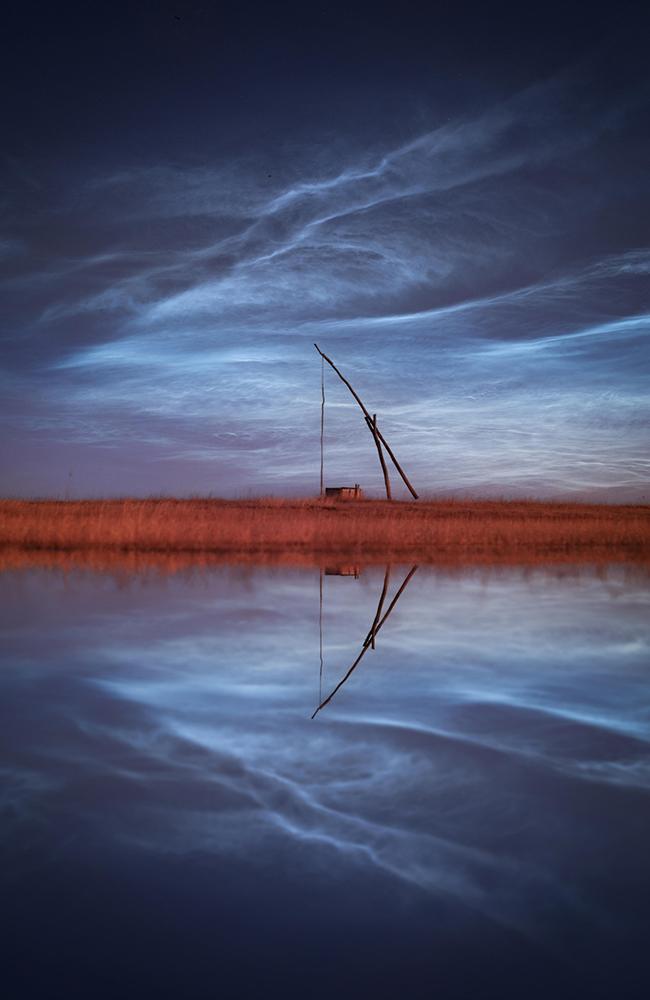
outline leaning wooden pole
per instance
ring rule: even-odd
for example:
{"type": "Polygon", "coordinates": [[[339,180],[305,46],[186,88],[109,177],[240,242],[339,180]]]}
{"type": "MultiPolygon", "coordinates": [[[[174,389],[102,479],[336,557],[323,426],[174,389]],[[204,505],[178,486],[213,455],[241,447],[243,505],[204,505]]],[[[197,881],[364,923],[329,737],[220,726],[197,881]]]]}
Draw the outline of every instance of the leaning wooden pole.
{"type": "Polygon", "coordinates": [[[360,398],[349,382],[342,374],[327,355],[322,352],[316,343],[314,347],[321,356],[332,368],[347,387],[357,402],[365,416],[366,420],[376,442],[380,442],[385,448],[395,467],[414,499],[418,499],[418,495],[411,484],[396,458],[392,450],[379,430],[372,422],[372,417],[360,398]]]}
{"type": "Polygon", "coordinates": [[[366,417],[366,422],[373,435],[384,479],[386,492],[386,497],[389,502],[392,498],[390,480],[387,466],[384,458],[382,446],[378,437],[376,419],[376,414],[373,414],[372,422],[366,417]]]}

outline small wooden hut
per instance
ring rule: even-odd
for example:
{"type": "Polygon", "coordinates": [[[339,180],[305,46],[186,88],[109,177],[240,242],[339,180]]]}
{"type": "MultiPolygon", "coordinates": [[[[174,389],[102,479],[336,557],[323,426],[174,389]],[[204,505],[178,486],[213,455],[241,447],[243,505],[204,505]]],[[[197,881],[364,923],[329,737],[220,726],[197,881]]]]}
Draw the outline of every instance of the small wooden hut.
{"type": "Polygon", "coordinates": [[[352,486],[326,487],[325,494],[327,498],[342,500],[357,500],[362,498],[363,492],[359,484],[352,486]]]}

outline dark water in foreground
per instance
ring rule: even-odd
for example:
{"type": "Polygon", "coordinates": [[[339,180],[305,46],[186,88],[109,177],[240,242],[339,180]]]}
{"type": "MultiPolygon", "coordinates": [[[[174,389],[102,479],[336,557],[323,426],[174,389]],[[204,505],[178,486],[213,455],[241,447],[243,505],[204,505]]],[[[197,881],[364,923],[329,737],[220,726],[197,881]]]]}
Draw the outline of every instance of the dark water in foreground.
{"type": "MultiPolygon", "coordinates": [[[[1,674],[3,995],[11,999],[59,997],[638,997],[650,995],[650,686],[648,581],[618,567],[605,574],[504,571],[442,574],[419,568],[352,676],[312,722],[310,715],[358,655],[382,590],[383,571],[324,578],[324,670],[319,678],[319,572],[223,569],[192,578],[118,580],[100,575],[11,574],[0,578],[5,653],[1,674]]],[[[409,569],[393,570],[383,612],[409,569]]]]}

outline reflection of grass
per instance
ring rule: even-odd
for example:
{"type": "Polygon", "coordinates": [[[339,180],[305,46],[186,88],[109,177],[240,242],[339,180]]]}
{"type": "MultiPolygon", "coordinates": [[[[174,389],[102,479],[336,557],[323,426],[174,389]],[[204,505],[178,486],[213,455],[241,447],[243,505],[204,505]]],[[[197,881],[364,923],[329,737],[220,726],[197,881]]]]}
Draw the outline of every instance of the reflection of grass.
{"type": "Polygon", "coordinates": [[[311,500],[122,500],[92,501],[0,501],[0,565],[23,563],[28,558],[41,563],[46,551],[85,553],[85,561],[128,553],[191,561],[229,559],[317,562],[319,557],[353,557],[363,561],[416,560],[423,562],[548,562],[584,560],[602,561],[631,559],[650,562],[650,508],[646,506],[619,506],[523,501],[452,500],[389,504],[376,501],[338,502],[311,500]]]}

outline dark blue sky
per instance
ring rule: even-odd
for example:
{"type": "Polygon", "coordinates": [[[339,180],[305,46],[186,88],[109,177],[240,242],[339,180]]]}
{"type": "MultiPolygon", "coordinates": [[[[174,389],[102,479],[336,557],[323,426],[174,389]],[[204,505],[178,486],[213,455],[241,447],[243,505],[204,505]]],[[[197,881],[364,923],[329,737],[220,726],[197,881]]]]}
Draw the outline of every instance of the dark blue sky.
{"type": "MultiPolygon", "coordinates": [[[[583,4],[505,5],[310,5],[222,6],[179,2],[175,4],[19,6],[4,17],[4,106],[0,232],[2,318],[3,494],[310,493],[318,490],[319,362],[311,344],[315,339],[351,378],[420,490],[634,498],[648,497],[648,331],[650,327],[650,76],[647,67],[648,18],[635,3],[594,11],[583,4]]],[[[370,490],[381,488],[376,455],[358,410],[333,376],[327,381],[327,482],[360,481],[370,490]]]]}

